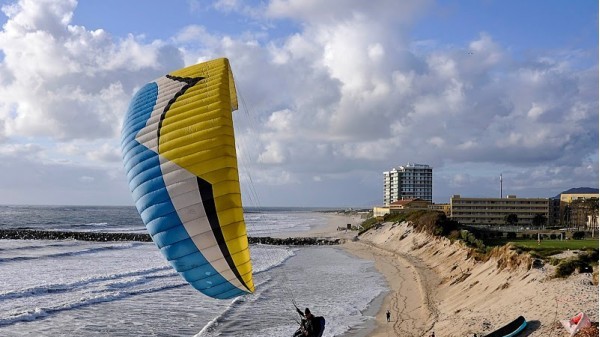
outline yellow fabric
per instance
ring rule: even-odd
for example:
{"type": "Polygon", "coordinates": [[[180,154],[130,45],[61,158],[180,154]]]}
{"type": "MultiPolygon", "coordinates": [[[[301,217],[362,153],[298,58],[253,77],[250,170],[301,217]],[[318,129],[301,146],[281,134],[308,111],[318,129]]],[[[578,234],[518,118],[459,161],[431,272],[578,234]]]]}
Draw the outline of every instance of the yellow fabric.
{"type": "Polygon", "coordinates": [[[206,181],[212,185],[217,214],[224,238],[239,273],[249,289],[253,292],[252,270],[241,201],[232,116],[232,111],[237,109],[237,96],[232,73],[227,59],[222,58],[175,71],[169,75],[179,77],[205,77],[173,102],[161,124],[159,150],[161,155],[206,181]]]}

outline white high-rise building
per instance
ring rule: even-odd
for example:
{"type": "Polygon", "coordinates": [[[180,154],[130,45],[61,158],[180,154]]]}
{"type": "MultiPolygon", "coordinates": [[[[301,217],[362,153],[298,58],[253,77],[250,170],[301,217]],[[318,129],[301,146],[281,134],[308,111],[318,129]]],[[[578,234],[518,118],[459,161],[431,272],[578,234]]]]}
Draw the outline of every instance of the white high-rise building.
{"type": "Polygon", "coordinates": [[[413,199],[417,198],[431,202],[432,200],[432,168],[428,165],[410,163],[405,166],[400,166],[389,171],[383,172],[384,178],[384,205],[388,206],[393,202],[398,200],[413,199]]]}

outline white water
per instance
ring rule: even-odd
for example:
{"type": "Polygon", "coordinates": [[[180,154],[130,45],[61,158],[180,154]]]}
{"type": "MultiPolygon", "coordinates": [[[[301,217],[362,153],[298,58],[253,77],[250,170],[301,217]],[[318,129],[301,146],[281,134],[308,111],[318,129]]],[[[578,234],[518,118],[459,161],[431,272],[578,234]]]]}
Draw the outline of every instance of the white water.
{"type": "MultiPolygon", "coordinates": [[[[291,336],[297,327],[297,315],[291,303],[295,300],[301,308],[309,306],[315,314],[327,318],[325,336],[341,336],[351,330],[359,329],[373,318],[363,314],[370,303],[386,289],[383,278],[374,270],[372,262],[351,257],[338,247],[315,247],[293,248],[277,246],[251,245],[256,293],[231,300],[216,300],[206,297],[189,286],[172,270],[152,243],[107,243],[72,241],[46,241],[0,240],[0,336],[287,336],[291,336]]],[[[279,215],[286,230],[294,231],[324,220],[315,213],[308,216],[284,214],[279,215]]],[[[257,232],[268,233],[272,228],[258,228],[257,232]]]]}

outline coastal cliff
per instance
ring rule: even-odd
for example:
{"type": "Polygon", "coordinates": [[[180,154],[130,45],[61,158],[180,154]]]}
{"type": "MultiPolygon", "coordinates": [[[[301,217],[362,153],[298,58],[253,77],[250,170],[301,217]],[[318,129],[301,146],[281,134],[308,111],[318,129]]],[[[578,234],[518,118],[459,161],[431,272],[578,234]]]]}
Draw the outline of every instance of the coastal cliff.
{"type": "MultiPolygon", "coordinates": [[[[418,280],[414,284],[421,288],[422,315],[413,315],[414,319],[432,320],[430,325],[400,320],[394,326],[395,332],[418,336],[435,330],[436,336],[472,336],[475,332],[479,335],[491,332],[519,316],[523,316],[528,320],[527,336],[563,336],[566,332],[557,321],[569,318],[581,311],[585,312],[593,322],[598,322],[598,286],[593,284],[591,274],[576,274],[564,279],[554,277],[554,267],[546,264],[534,264],[529,254],[519,254],[507,246],[495,248],[484,260],[462,243],[416,231],[408,222],[396,223],[387,222],[360,235],[358,241],[374,250],[380,250],[393,254],[392,259],[402,260],[414,267],[414,275],[418,280]],[[407,331],[404,326],[411,324],[418,328],[407,331]]],[[[387,335],[380,328],[376,334],[387,335]]],[[[397,312],[396,317],[403,316],[397,312]]]]}

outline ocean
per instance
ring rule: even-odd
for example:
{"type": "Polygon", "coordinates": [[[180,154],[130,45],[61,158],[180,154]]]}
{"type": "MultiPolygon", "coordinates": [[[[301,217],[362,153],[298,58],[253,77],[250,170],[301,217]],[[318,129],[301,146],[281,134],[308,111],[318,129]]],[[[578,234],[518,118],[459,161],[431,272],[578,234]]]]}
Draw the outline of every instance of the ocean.
{"type": "MultiPolygon", "coordinates": [[[[358,336],[366,334],[374,323],[371,313],[387,290],[383,276],[376,272],[372,261],[358,259],[336,246],[291,247],[285,246],[251,245],[256,293],[229,300],[214,300],[200,293],[187,284],[167,263],[153,243],[28,240],[0,240],[0,336],[270,336],[291,336],[298,326],[294,303],[301,308],[310,307],[313,314],[326,318],[326,328],[323,336],[358,336]]],[[[0,229],[24,228],[46,230],[116,232],[145,232],[144,226],[134,207],[28,206],[0,206],[0,229]]],[[[269,209],[250,209],[245,215],[249,236],[265,236],[304,231],[327,223],[327,215],[313,210],[273,208],[269,209]]]]}

